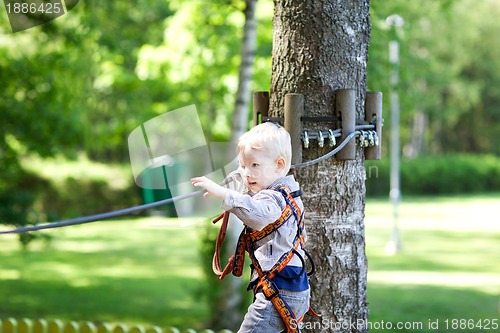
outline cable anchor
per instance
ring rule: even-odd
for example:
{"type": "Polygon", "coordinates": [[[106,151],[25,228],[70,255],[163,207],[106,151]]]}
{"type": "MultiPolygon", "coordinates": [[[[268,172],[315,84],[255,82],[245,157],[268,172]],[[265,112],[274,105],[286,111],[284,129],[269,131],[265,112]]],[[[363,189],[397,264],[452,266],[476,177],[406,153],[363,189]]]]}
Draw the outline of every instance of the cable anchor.
{"type": "Polygon", "coordinates": [[[318,132],[318,146],[321,148],[325,147],[324,146],[324,138],[321,130],[319,131],[318,132]]]}
{"type": "Polygon", "coordinates": [[[336,140],[335,136],[333,132],[334,131],[330,129],[328,130],[329,136],[329,145],[330,147],[334,147],[336,144],[336,140]]]}
{"type": "Polygon", "coordinates": [[[310,143],[309,138],[307,131],[304,131],[303,136],[303,144],[305,149],[309,148],[310,143]]]}
{"type": "Polygon", "coordinates": [[[370,147],[373,147],[375,144],[374,135],[374,131],[369,131],[368,134],[369,143],[370,147]]]}

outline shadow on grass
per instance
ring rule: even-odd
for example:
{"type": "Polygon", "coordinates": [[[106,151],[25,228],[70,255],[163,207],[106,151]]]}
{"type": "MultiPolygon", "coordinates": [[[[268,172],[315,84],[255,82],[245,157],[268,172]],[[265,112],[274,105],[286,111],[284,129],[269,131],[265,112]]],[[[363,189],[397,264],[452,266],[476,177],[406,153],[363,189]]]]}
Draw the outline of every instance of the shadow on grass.
{"type": "Polygon", "coordinates": [[[479,327],[472,329],[461,329],[459,327],[452,328],[453,320],[457,319],[474,320],[476,324],[481,320],[492,320],[499,317],[499,297],[471,289],[460,289],[431,286],[418,286],[414,285],[400,286],[370,283],[368,287],[368,299],[370,312],[369,321],[372,326],[370,332],[389,332],[388,325],[393,325],[393,329],[400,323],[405,326],[396,330],[400,332],[426,333],[437,332],[463,332],[482,331],[479,327]],[[382,320],[386,324],[385,329],[381,329],[382,320]],[[437,331],[433,326],[437,322],[439,326],[437,331]]]}

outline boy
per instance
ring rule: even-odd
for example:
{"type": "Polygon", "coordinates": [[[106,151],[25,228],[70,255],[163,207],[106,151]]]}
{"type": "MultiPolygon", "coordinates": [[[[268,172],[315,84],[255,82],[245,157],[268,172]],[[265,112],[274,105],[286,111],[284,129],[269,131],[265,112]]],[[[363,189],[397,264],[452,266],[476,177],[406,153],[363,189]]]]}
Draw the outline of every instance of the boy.
{"type": "Polygon", "coordinates": [[[205,197],[214,196],[222,199],[222,208],[236,215],[245,225],[244,236],[250,237],[272,224],[273,230],[262,238],[250,243],[250,249],[246,248],[252,260],[253,266],[251,280],[249,287],[253,289],[255,294],[254,302],[251,304],[238,333],[263,332],[269,333],[287,331],[298,332],[298,321],[309,309],[310,294],[302,247],[305,235],[301,222],[302,218],[303,205],[299,195],[300,191],[299,186],[292,175],[287,176],[291,162],[291,143],[289,133],[282,127],[272,123],[264,123],[254,127],[238,140],[238,158],[242,180],[249,192],[242,194],[219,185],[205,177],[196,177],[191,180],[193,185],[206,189],[205,197]],[[294,317],[283,315],[287,310],[279,309],[282,303],[286,303],[287,309],[293,311],[294,317]],[[293,214],[284,214],[292,210],[293,214]]]}

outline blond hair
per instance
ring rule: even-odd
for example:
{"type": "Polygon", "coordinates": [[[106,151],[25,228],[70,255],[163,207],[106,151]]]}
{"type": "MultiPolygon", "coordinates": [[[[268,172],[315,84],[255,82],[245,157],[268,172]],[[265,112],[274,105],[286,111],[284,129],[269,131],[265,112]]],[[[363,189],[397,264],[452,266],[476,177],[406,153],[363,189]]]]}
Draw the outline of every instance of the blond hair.
{"type": "Polygon", "coordinates": [[[267,122],[258,125],[252,128],[238,139],[238,153],[243,155],[253,149],[266,153],[271,158],[277,160],[281,157],[283,157],[285,161],[285,170],[287,174],[290,169],[292,151],[291,146],[291,139],[289,134],[282,126],[272,123],[267,122]]]}

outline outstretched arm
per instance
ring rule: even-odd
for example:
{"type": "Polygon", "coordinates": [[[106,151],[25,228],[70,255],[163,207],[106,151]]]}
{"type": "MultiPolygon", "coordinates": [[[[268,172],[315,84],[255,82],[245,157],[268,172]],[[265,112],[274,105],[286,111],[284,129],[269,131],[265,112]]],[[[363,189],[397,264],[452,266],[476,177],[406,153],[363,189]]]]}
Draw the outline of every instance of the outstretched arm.
{"type": "Polygon", "coordinates": [[[206,197],[212,196],[223,199],[225,198],[226,194],[229,190],[226,188],[216,183],[204,176],[201,177],[196,177],[191,179],[191,182],[193,186],[205,188],[204,189],[208,192],[204,194],[205,199],[206,197]]]}
{"type": "Polygon", "coordinates": [[[255,230],[260,230],[280,217],[282,211],[286,205],[281,193],[273,190],[263,190],[253,196],[242,194],[219,185],[206,177],[196,177],[191,179],[191,183],[195,186],[204,188],[207,192],[204,197],[212,196],[223,199],[222,205],[222,209],[233,213],[246,225],[255,230]]]}

